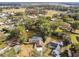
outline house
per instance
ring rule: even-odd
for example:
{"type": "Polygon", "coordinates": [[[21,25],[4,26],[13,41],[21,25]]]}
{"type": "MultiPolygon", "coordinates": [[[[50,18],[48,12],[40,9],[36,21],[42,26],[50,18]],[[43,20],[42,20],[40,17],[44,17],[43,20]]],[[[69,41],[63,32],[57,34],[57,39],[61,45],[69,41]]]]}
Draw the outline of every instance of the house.
{"type": "Polygon", "coordinates": [[[59,27],[60,29],[64,30],[71,31],[72,29],[71,25],[67,23],[65,23],[59,27]]]}
{"type": "Polygon", "coordinates": [[[43,41],[42,37],[38,36],[34,36],[30,39],[29,40],[30,43],[34,44],[34,47],[42,47],[43,45],[42,46],[43,42],[43,41]]]}
{"type": "Polygon", "coordinates": [[[43,40],[42,37],[38,36],[33,36],[30,40],[29,38],[29,42],[32,43],[36,43],[43,40]]]}
{"type": "Polygon", "coordinates": [[[38,17],[35,15],[28,15],[29,18],[34,19],[38,17]]]}
{"type": "Polygon", "coordinates": [[[77,29],[73,29],[73,33],[75,33],[79,34],[79,30],[77,29]]]}
{"type": "Polygon", "coordinates": [[[56,48],[52,51],[54,56],[56,57],[60,57],[60,48],[59,43],[56,48]]]}
{"type": "Polygon", "coordinates": [[[60,57],[60,50],[61,46],[62,46],[64,45],[60,43],[62,42],[50,42],[49,44],[48,42],[48,47],[52,49],[52,50],[51,54],[56,57],[60,57]]]}
{"type": "Polygon", "coordinates": [[[34,47],[39,54],[40,52],[40,56],[42,56],[43,52],[43,41],[42,37],[38,36],[33,36],[30,40],[29,38],[29,42],[33,44],[33,49],[34,47]]]}
{"type": "Polygon", "coordinates": [[[1,13],[0,16],[2,18],[6,18],[10,15],[7,13],[1,13]]]}
{"type": "Polygon", "coordinates": [[[45,16],[42,14],[37,14],[40,16],[45,16]]]}
{"type": "Polygon", "coordinates": [[[16,14],[12,12],[9,14],[13,16],[16,14]]]}
{"type": "Polygon", "coordinates": [[[63,42],[50,42],[47,44],[49,48],[54,49],[58,46],[57,45],[63,46],[63,42]]]}
{"type": "Polygon", "coordinates": [[[62,39],[66,39],[70,40],[70,35],[68,34],[62,34],[62,39]]]}
{"type": "Polygon", "coordinates": [[[5,29],[6,28],[9,30],[13,30],[17,28],[13,25],[5,25],[5,29]]]}
{"type": "Polygon", "coordinates": [[[56,18],[52,18],[51,21],[53,21],[58,20],[56,18]]]}
{"type": "Polygon", "coordinates": [[[51,43],[48,43],[48,47],[52,49],[55,49],[56,48],[58,44],[53,42],[49,42],[51,43]]]}
{"type": "Polygon", "coordinates": [[[0,22],[0,26],[4,25],[4,23],[2,22],[0,22]]]}

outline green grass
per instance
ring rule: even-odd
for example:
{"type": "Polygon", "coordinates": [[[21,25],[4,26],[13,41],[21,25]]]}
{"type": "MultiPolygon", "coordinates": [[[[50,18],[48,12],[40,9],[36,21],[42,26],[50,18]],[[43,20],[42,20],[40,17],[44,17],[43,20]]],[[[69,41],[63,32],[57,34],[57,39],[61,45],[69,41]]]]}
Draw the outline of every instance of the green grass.
{"type": "Polygon", "coordinates": [[[70,37],[73,44],[78,44],[79,43],[76,39],[77,34],[71,34],[70,37]]]}
{"type": "Polygon", "coordinates": [[[63,32],[63,30],[59,29],[59,27],[54,31],[57,32],[63,32]]]}
{"type": "Polygon", "coordinates": [[[2,55],[2,56],[7,57],[15,57],[16,55],[15,50],[12,48],[11,50],[7,51],[3,54],[2,55]]]}
{"type": "Polygon", "coordinates": [[[5,48],[6,46],[5,42],[4,44],[3,42],[1,45],[0,43],[0,48],[5,48]]]}
{"type": "MultiPolygon", "coordinates": [[[[79,43],[76,38],[76,36],[77,36],[79,35],[70,33],[70,37],[73,44],[79,44],[79,43]]],[[[64,31],[58,28],[54,31],[57,32],[62,32],[64,31]]],[[[65,33],[66,33],[66,32],[65,31],[65,33]]]]}

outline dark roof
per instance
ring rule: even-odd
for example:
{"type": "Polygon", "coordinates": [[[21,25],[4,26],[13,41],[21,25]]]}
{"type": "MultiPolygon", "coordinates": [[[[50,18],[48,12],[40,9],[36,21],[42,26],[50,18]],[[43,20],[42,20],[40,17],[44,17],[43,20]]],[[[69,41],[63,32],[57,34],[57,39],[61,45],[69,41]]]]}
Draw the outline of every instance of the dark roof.
{"type": "Polygon", "coordinates": [[[42,37],[36,36],[34,36],[30,39],[35,40],[43,40],[42,37]]]}
{"type": "Polygon", "coordinates": [[[51,43],[48,43],[48,45],[50,48],[56,48],[58,44],[53,42],[49,42],[51,43]],[[52,47],[50,47],[50,46],[51,46],[52,47]]]}
{"type": "Polygon", "coordinates": [[[72,44],[71,40],[64,40],[63,43],[64,46],[66,46],[70,44],[72,44]]]}

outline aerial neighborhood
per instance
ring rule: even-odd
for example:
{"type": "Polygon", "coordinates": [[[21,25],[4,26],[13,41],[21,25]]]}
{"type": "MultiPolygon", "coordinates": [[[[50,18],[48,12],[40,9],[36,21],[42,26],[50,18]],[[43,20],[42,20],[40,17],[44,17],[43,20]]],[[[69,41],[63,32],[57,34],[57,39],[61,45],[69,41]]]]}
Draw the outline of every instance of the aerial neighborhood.
{"type": "Polygon", "coordinates": [[[14,2],[16,3],[8,2],[2,3],[0,3],[0,57],[79,57],[79,7],[78,3],[55,3],[51,2],[47,3],[46,2],[42,3],[38,2],[39,3],[26,3],[28,2],[23,3],[19,2],[20,3],[14,2]]]}

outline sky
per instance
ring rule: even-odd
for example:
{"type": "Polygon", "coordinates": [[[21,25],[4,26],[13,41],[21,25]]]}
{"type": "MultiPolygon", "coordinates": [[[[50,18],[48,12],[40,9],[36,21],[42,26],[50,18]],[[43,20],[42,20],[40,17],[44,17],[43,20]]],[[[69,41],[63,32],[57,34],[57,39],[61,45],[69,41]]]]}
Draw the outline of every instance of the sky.
{"type": "Polygon", "coordinates": [[[79,0],[0,0],[0,2],[79,2],[79,0]]]}

